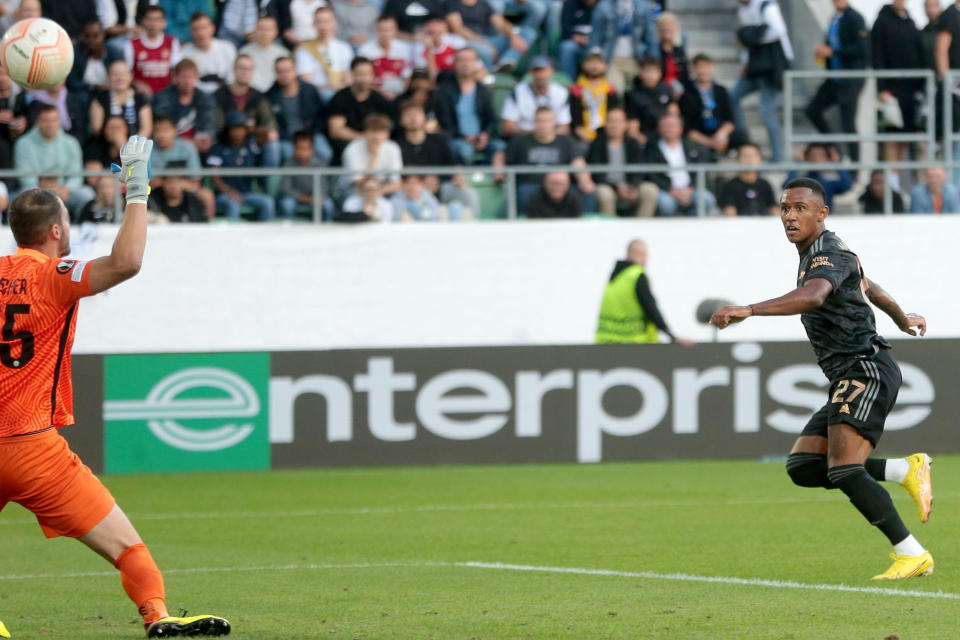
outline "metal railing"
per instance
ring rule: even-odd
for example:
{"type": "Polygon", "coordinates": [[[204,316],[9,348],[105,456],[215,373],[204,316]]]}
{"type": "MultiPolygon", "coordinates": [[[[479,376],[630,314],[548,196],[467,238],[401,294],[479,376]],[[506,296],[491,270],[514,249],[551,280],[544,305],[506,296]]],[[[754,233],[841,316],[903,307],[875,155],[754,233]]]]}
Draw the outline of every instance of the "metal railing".
{"type": "Polygon", "coordinates": [[[954,112],[954,99],[960,98],[960,70],[948,70],[943,79],[942,89],[943,134],[944,138],[943,151],[944,163],[951,164],[958,158],[954,158],[954,144],[960,141],[960,133],[954,130],[953,122],[954,112]]]}
{"type": "MultiPolygon", "coordinates": [[[[935,119],[932,115],[926,118],[924,131],[915,133],[882,133],[878,132],[858,133],[835,133],[795,134],[794,126],[793,84],[795,80],[810,79],[844,79],[923,78],[929,106],[935,105],[936,87],[936,77],[934,72],[928,69],[898,70],[876,70],[872,69],[852,70],[793,70],[784,72],[784,114],[783,149],[788,156],[792,156],[793,145],[814,142],[834,143],[849,142],[926,142],[926,160],[934,160],[937,140],[935,119]]],[[[945,156],[948,162],[953,159],[949,156],[945,156]]]]}
{"type": "MultiPolygon", "coordinates": [[[[698,189],[706,189],[708,175],[732,175],[743,172],[786,174],[793,171],[803,174],[813,171],[836,171],[883,170],[885,177],[884,213],[893,214],[891,180],[892,172],[902,170],[920,170],[933,167],[951,168],[960,167],[960,161],[948,163],[936,160],[875,162],[805,163],[796,161],[756,165],[703,163],[686,165],[685,169],[692,174],[692,184],[698,189]]],[[[504,174],[506,178],[501,185],[505,189],[506,219],[518,219],[516,196],[517,176],[559,172],[602,174],[611,173],[640,174],[666,174],[676,169],[666,164],[635,164],[609,165],[508,166],[497,167],[486,165],[455,167],[409,167],[402,170],[403,174],[438,176],[481,174],[486,175],[504,174]]],[[[206,168],[190,171],[189,179],[217,176],[263,178],[274,176],[311,176],[313,180],[312,217],[314,222],[321,223],[326,178],[358,175],[384,175],[397,174],[396,170],[358,170],[338,168],[278,167],[274,168],[206,168]]],[[[109,171],[76,171],[57,173],[62,177],[72,176],[95,177],[111,175],[109,171]]],[[[0,178],[34,176],[37,174],[11,170],[0,170],[0,178]]],[[[122,219],[122,196],[117,188],[115,194],[116,220],[122,219]]],[[[702,198],[698,198],[696,216],[703,217],[708,215],[702,198]]],[[[154,178],[168,175],[183,176],[184,170],[174,171],[155,171],[154,178]]]]}

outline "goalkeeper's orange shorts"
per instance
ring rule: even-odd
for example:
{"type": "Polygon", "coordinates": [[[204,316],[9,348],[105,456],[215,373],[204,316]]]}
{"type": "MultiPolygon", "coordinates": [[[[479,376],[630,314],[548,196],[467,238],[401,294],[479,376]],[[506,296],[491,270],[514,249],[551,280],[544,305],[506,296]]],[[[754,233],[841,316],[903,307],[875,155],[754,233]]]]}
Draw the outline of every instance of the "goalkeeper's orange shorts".
{"type": "Polygon", "coordinates": [[[46,537],[64,536],[77,538],[85,535],[106,517],[116,503],[111,493],[69,447],[67,442],[56,429],[52,428],[33,434],[0,438],[0,511],[9,502],[17,503],[34,513],[46,537]]]}

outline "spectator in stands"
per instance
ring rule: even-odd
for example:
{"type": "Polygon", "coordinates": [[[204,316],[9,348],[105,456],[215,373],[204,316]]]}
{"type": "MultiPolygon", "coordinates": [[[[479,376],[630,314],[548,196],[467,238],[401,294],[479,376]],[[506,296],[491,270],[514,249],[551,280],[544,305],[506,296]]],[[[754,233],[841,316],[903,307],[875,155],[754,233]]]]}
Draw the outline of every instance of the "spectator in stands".
{"type": "Polygon", "coordinates": [[[291,21],[291,26],[282,32],[284,40],[293,47],[317,38],[317,31],[315,25],[315,15],[318,8],[326,5],[326,0],[290,0],[289,9],[291,21]]]}
{"type": "Polygon", "coordinates": [[[352,141],[363,138],[364,124],[368,115],[375,113],[389,115],[392,111],[391,106],[385,97],[373,88],[374,76],[374,65],[368,58],[356,57],[351,64],[352,85],[338,91],[328,105],[329,115],[328,121],[330,142],[334,152],[334,164],[339,164],[339,160],[346,146],[352,141]]]}
{"type": "Polygon", "coordinates": [[[192,60],[197,66],[199,77],[197,88],[210,95],[220,87],[233,81],[233,67],[237,52],[233,42],[214,37],[215,26],[210,16],[205,13],[196,13],[191,19],[190,26],[192,42],[183,46],[181,52],[183,58],[192,60]]]}
{"type": "Polygon", "coordinates": [[[960,194],[955,186],[947,182],[945,169],[939,167],[932,167],[925,170],[925,183],[916,185],[911,194],[910,203],[910,213],[931,213],[938,214],[949,213],[953,214],[960,213],[960,194]]]}
{"type": "Polygon", "coordinates": [[[450,35],[446,21],[441,16],[431,16],[424,25],[421,40],[415,43],[412,63],[414,67],[426,68],[430,73],[430,77],[436,80],[439,73],[446,71],[453,71],[455,67],[455,57],[459,48],[465,47],[466,42],[460,36],[450,35]]]}
{"type": "MultiPolygon", "coordinates": [[[[697,215],[698,200],[703,199],[704,212],[711,213],[716,206],[716,199],[710,191],[695,189],[692,175],[688,170],[689,165],[708,162],[712,159],[710,150],[694,142],[683,137],[683,125],[679,116],[666,112],[658,121],[657,136],[649,141],[645,148],[645,162],[651,164],[667,164],[672,169],[667,173],[653,173],[646,176],[645,181],[656,186],[658,190],[656,201],[641,197],[642,205],[640,216],[647,217],[652,215],[651,208],[655,207],[656,216],[673,216],[678,214],[697,215]]],[[[642,193],[651,187],[642,187],[642,193]]]]}
{"type": "Polygon", "coordinates": [[[255,30],[261,4],[261,0],[216,0],[218,7],[218,20],[216,33],[218,37],[231,43],[236,48],[241,47],[249,38],[255,30]]]}
{"type": "Polygon", "coordinates": [[[365,55],[357,49],[375,38],[375,26],[380,16],[379,6],[368,0],[332,0],[331,4],[338,26],[336,35],[339,39],[348,43],[357,51],[357,55],[365,55]]]}
{"type": "Polygon", "coordinates": [[[373,62],[375,79],[374,85],[387,99],[392,100],[398,95],[403,93],[412,72],[412,49],[410,43],[397,37],[397,23],[394,17],[384,14],[376,21],[376,37],[360,47],[357,52],[357,56],[367,58],[373,62]]]}
{"type": "Polygon", "coordinates": [[[26,114],[28,126],[33,126],[36,122],[40,108],[46,105],[53,105],[58,109],[61,125],[65,131],[84,143],[87,137],[87,125],[89,105],[84,103],[79,96],[70,95],[65,86],[65,82],[62,81],[50,89],[28,91],[26,98],[27,109],[26,114]]]}
{"type": "MultiPolygon", "coordinates": [[[[572,137],[559,133],[554,112],[551,107],[544,105],[536,109],[533,133],[518,134],[511,139],[505,151],[494,155],[493,166],[516,165],[560,166],[565,165],[587,166],[579,146],[572,137]]],[[[525,212],[530,198],[540,187],[543,179],[543,174],[519,174],[516,179],[517,189],[517,205],[520,212],[525,212]]],[[[584,199],[584,208],[592,211],[595,207],[595,185],[589,172],[583,171],[576,174],[578,188],[584,199]]]]}
{"type": "Polygon", "coordinates": [[[405,222],[416,221],[435,221],[446,218],[446,213],[431,192],[424,184],[423,176],[413,174],[403,175],[402,188],[394,193],[390,200],[393,208],[393,220],[405,222]]]}
{"type": "Polygon", "coordinates": [[[133,74],[133,85],[137,91],[151,97],[163,90],[171,83],[173,66],[180,60],[180,44],[176,38],[164,32],[167,25],[165,10],[160,5],[152,5],[145,9],[141,24],[143,30],[140,35],[129,40],[125,46],[125,59],[133,74]]]}
{"type": "Polygon", "coordinates": [[[537,37],[537,32],[525,27],[519,27],[515,33],[513,25],[504,18],[502,14],[496,13],[488,0],[446,0],[444,8],[450,31],[467,41],[467,45],[476,50],[486,68],[509,73],[516,67],[518,61],[537,37]]]}
{"type": "MultiPolygon", "coordinates": [[[[590,145],[586,158],[587,165],[610,165],[619,166],[642,163],[644,159],[644,152],[642,144],[634,138],[627,135],[628,124],[625,109],[621,106],[615,105],[608,109],[605,127],[598,130],[597,135],[590,145]]],[[[596,185],[597,202],[599,212],[608,215],[624,212],[630,215],[641,215],[641,199],[640,186],[643,175],[635,173],[613,172],[604,174],[594,173],[592,177],[596,185]]]]}
{"type": "MultiPolygon", "coordinates": [[[[739,216],[779,215],[779,207],[771,185],[754,170],[740,171],[738,176],[724,183],[720,189],[718,203],[723,215],[730,217],[739,216]]],[[[762,156],[758,147],[750,142],[739,146],[737,160],[740,165],[762,165],[762,156]]]]}
{"type": "Polygon", "coordinates": [[[357,192],[347,197],[342,206],[342,214],[337,215],[333,220],[341,222],[391,222],[393,218],[393,206],[390,200],[384,197],[380,180],[373,176],[368,176],[361,179],[358,186],[357,192]]]}
{"type": "Polygon", "coordinates": [[[668,12],[663,12],[657,17],[656,26],[660,50],[660,58],[663,81],[670,87],[672,98],[677,99],[683,94],[684,90],[691,82],[686,51],[686,35],[681,30],[675,14],[668,12]]]}
{"type": "MultiPolygon", "coordinates": [[[[151,158],[152,169],[158,172],[162,171],[170,165],[177,166],[181,164],[186,168],[189,175],[195,175],[201,167],[200,156],[196,147],[184,138],[178,137],[176,127],[176,123],[166,116],[158,115],[154,122],[153,138],[155,143],[151,158]]],[[[208,217],[213,217],[215,210],[215,200],[214,193],[209,188],[203,187],[200,178],[193,178],[190,183],[189,189],[203,204],[208,217]]],[[[155,177],[151,182],[151,187],[155,189],[162,185],[163,179],[155,177]]]]}
{"type": "Polygon", "coordinates": [[[150,137],[152,129],[152,111],[148,97],[133,88],[130,70],[125,60],[117,60],[109,66],[109,89],[95,93],[90,105],[89,118],[91,132],[95,135],[100,134],[106,117],[113,115],[121,116],[128,124],[131,131],[143,137],[150,137]]]}
{"type": "MultiPolygon", "coordinates": [[[[14,168],[13,152],[14,140],[26,130],[27,125],[26,110],[27,112],[26,95],[23,91],[15,93],[13,83],[5,69],[0,64],[0,169],[10,169],[14,168]]],[[[2,181],[9,191],[17,189],[20,181],[16,178],[7,178],[2,181]]]]}
{"type": "Polygon", "coordinates": [[[606,60],[610,61],[609,78],[617,92],[621,94],[628,90],[633,79],[641,71],[637,63],[647,57],[657,58],[659,54],[659,45],[654,24],[653,5],[649,0],[600,0],[593,11],[590,39],[590,46],[599,46],[603,48],[606,60]]]}
{"type": "Polygon", "coordinates": [[[454,77],[440,83],[437,88],[437,117],[439,126],[448,138],[459,163],[468,165],[473,164],[477,153],[483,153],[487,163],[491,162],[493,154],[505,147],[504,141],[494,138],[497,123],[490,89],[475,80],[477,57],[475,50],[465,47],[456,52],[454,77]]]}
{"type": "MultiPolygon", "coordinates": [[[[819,181],[824,189],[826,196],[825,204],[832,209],[834,196],[848,191],[852,188],[854,183],[852,175],[847,170],[839,170],[835,172],[834,177],[830,177],[832,172],[828,173],[818,169],[801,174],[796,171],[789,172],[788,177],[784,184],[797,177],[807,177],[819,181]]],[[[807,163],[816,164],[831,162],[836,163],[841,161],[840,153],[834,146],[830,146],[820,143],[813,143],[808,145],[804,152],[804,159],[807,163]]]]}
{"type": "MultiPolygon", "coordinates": [[[[832,19],[824,43],[815,47],[815,56],[825,61],[829,70],[853,70],[866,68],[870,57],[868,32],[862,15],[850,6],[849,0],[832,0],[837,12],[832,19]]],[[[839,107],[842,133],[856,133],[856,113],[859,97],[865,82],[864,78],[848,79],[831,79],[827,78],[820,86],[804,112],[820,133],[830,133],[831,128],[824,115],[828,108],[835,105],[839,107]]],[[[848,145],[850,158],[855,162],[859,160],[859,143],[853,142],[848,145]]]]}
{"type": "Polygon", "coordinates": [[[240,48],[239,54],[248,56],[254,61],[254,73],[249,85],[261,93],[267,92],[275,82],[276,78],[274,65],[278,59],[291,56],[289,50],[276,42],[278,33],[277,20],[271,16],[263,16],[258,19],[251,41],[240,48]]]}
{"type": "Polygon", "coordinates": [[[518,134],[530,134],[534,129],[534,117],[539,108],[545,106],[553,111],[558,134],[569,134],[572,120],[569,103],[569,90],[552,81],[554,70],[551,60],[546,56],[536,56],[531,62],[531,81],[517,84],[506,99],[501,112],[501,134],[505,139],[518,134]]]}
{"type": "Polygon", "coordinates": [[[96,0],[41,0],[40,3],[43,16],[52,20],[64,28],[73,41],[80,36],[84,24],[92,20],[98,20],[96,0]]]}
{"type": "Polygon", "coordinates": [[[343,151],[343,167],[355,172],[341,178],[340,193],[348,193],[350,189],[358,187],[366,175],[365,171],[376,170],[392,171],[388,174],[377,174],[380,182],[380,196],[393,195],[401,186],[400,172],[403,168],[402,154],[398,145],[390,139],[390,118],[382,113],[370,113],[364,118],[362,136],[349,143],[343,151]]]}
{"type": "Polygon", "coordinates": [[[399,35],[403,39],[413,41],[424,25],[431,17],[445,15],[445,0],[387,0],[382,13],[393,16],[398,21],[399,35]]]}
{"type": "MultiPolygon", "coordinates": [[[[275,216],[275,206],[273,198],[265,193],[261,193],[253,191],[254,179],[250,176],[235,176],[223,177],[216,175],[211,178],[217,192],[216,201],[218,209],[223,209],[226,217],[233,220],[240,219],[242,205],[253,207],[257,219],[261,221],[272,220],[275,216]]],[[[206,161],[208,166],[222,168],[250,168],[260,165],[260,153],[253,140],[248,135],[246,116],[240,112],[230,112],[226,119],[226,142],[218,142],[212,148],[206,161]]]]}
{"type": "Polygon", "coordinates": [[[178,223],[188,222],[199,223],[206,223],[209,219],[203,204],[198,197],[191,192],[192,180],[187,177],[189,170],[184,161],[172,161],[165,167],[169,171],[182,171],[181,175],[168,175],[164,177],[162,184],[158,189],[152,191],[148,203],[149,209],[163,215],[169,222],[178,223]]]}
{"type": "Polygon", "coordinates": [[[715,65],[706,54],[698,54],[693,60],[694,81],[688,85],[688,89],[681,97],[679,105],[688,137],[695,142],[711,149],[720,155],[747,142],[747,137],[743,132],[736,132],[733,113],[729,95],[724,87],[714,82],[713,77],[715,65]]]}
{"type": "Polygon", "coordinates": [[[571,122],[573,133],[585,148],[595,139],[598,130],[605,125],[607,112],[611,103],[618,100],[616,93],[606,76],[607,68],[602,49],[595,47],[588,52],[581,66],[581,73],[574,84],[569,88],[570,99],[571,122]]]}
{"type": "Polygon", "coordinates": [[[108,167],[112,164],[121,165],[118,161],[120,157],[120,147],[129,140],[131,130],[129,124],[122,115],[109,115],[103,125],[102,130],[87,143],[83,150],[84,161],[94,159],[99,163],[101,168],[108,167]]]}
{"type": "MultiPolygon", "coordinates": [[[[278,206],[280,215],[288,219],[295,218],[298,210],[312,211],[312,205],[314,197],[313,182],[313,175],[292,175],[286,174],[281,180],[278,190],[278,206]]],[[[293,155],[285,160],[284,166],[303,168],[317,168],[326,166],[325,162],[319,158],[315,152],[313,141],[313,133],[309,131],[298,131],[293,136],[293,155]]]]}
{"type": "Polygon", "coordinates": [[[195,63],[187,58],[178,62],[174,68],[174,75],[172,84],[156,95],[153,106],[154,116],[165,116],[175,123],[177,135],[191,140],[200,153],[205,153],[210,149],[215,131],[214,114],[215,107],[212,96],[197,89],[198,71],[195,63]]]}
{"type": "Polygon", "coordinates": [[[280,165],[281,155],[277,125],[269,100],[257,90],[250,87],[254,71],[254,60],[247,55],[238,55],[233,70],[234,81],[228,85],[220,88],[213,94],[216,106],[215,121],[218,132],[222,129],[227,114],[238,111],[245,115],[250,132],[262,152],[262,165],[268,167],[276,167],[280,165]]]}
{"type": "MultiPolygon", "coordinates": [[[[510,18],[509,22],[514,25],[514,32],[519,33],[529,47],[533,45],[542,32],[545,36],[547,29],[545,20],[549,11],[548,5],[552,0],[488,0],[495,14],[510,18]]],[[[507,72],[516,68],[512,65],[502,66],[500,70],[507,72]]],[[[501,56],[501,65],[503,61],[501,56]]]]}
{"type": "Polygon", "coordinates": [[[660,117],[664,114],[671,99],[670,89],[662,80],[662,72],[659,60],[652,57],[641,59],[639,76],[634,80],[633,86],[625,96],[626,111],[629,123],[629,134],[645,144],[656,132],[660,117]]]}
{"type": "MultiPolygon", "coordinates": [[[[947,6],[940,16],[937,23],[937,36],[935,48],[936,73],[941,82],[941,88],[937,99],[938,107],[942,102],[943,83],[946,71],[960,69],[960,0],[947,6]]],[[[956,132],[960,126],[960,98],[954,93],[952,100],[953,121],[949,123],[940,123],[937,131],[942,131],[945,126],[950,126],[956,132]]],[[[953,184],[960,184],[960,168],[954,168],[952,172],[953,184]]],[[[960,142],[953,142],[953,158],[960,158],[960,142]]],[[[938,111],[939,120],[943,121],[944,115],[938,111]]]]}
{"type": "Polygon", "coordinates": [[[939,19],[943,11],[939,0],[925,0],[924,7],[928,22],[921,31],[922,61],[922,68],[927,69],[937,70],[936,56],[935,53],[939,19]]]}
{"type": "MultiPolygon", "coordinates": [[[[589,48],[592,16],[597,0],[567,0],[563,5],[561,16],[561,39],[558,52],[559,62],[559,70],[571,79],[577,77],[580,64],[589,48]]],[[[604,51],[604,61],[606,56],[604,51]]]]}
{"type": "Polygon", "coordinates": [[[794,57],[785,22],[776,0],[740,0],[737,37],[743,49],[742,60],[744,64],[742,74],[731,91],[731,100],[737,129],[747,131],[746,123],[740,102],[747,95],[760,91],[759,112],[766,128],[774,162],[779,162],[782,157],[781,131],[776,107],[782,91],[782,74],[789,66],[794,57]]]}
{"type": "Polygon", "coordinates": [[[438,131],[437,113],[440,108],[436,94],[436,86],[431,78],[428,70],[423,68],[413,69],[410,76],[408,88],[392,101],[390,115],[395,121],[402,105],[408,102],[415,102],[421,105],[425,110],[428,118],[427,129],[430,133],[438,131]]]}
{"type": "Polygon", "coordinates": [[[531,195],[526,210],[526,217],[531,219],[542,218],[577,218],[583,215],[583,207],[581,197],[577,190],[571,185],[570,176],[565,172],[549,172],[543,179],[537,190],[531,195]]]}
{"type": "Polygon", "coordinates": [[[83,96],[83,100],[89,102],[92,92],[108,89],[108,75],[107,68],[114,59],[110,54],[104,44],[105,35],[100,22],[95,20],[84,25],[81,35],[74,47],[74,63],[66,83],[68,92],[78,96],[83,96]]]}
{"type": "Polygon", "coordinates": [[[127,24],[127,3],[123,0],[95,0],[96,12],[100,23],[105,32],[106,40],[106,47],[109,51],[112,58],[122,59],[125,45],[129,37],[136,35],[140,31],[139,27],[127,24]]]}
{"type": "Polygon", "coordinates": [[[94,179],[95,198],[86,203],[80,210],[76,218],[79,223],[114,223],[116,210],[115,195],[115,182],[112,176],[101,176],[94,179]]]}
{"type": "MultiPolygon", "coordinates": [[[[400,125],[403,132],[397,138],[397,142],[400,147],[404,166],[441,167],[456,167],[458,163],[445,136],[438,133],[428,133],[426,129],[426,115],[422,106],[415,102],[407,102],[402,106],[400,114],[400,125]]],[[[479,200],[475,190],[469,187],[461,174],[448,174],[440,177],[436,175],[422,176],[422,181],[430,192],[450,209],[450,218],[461,219],[465,208],[473,212],[479,211],[479,200]]]]}
{"type": "Polygon", "coordinates": [[[324,164],[329,164],[334,154],[326,137],[321,133],[324,121],[321,115],[322,102],[318,91],[312,84],[301,82],[297,77],[293,60],[287,57],[278,59],[275,63],[276,82],[266,95],[271,104],[276,119],[282,158],[287,160],[293,157],[294,135],[300,131],[308,131],[314,135],[314,151],[324,164]]]}
{"type": "Polygon", "coordinates": [[[170,35],[181,43],[188,43],[191,39],[190,25],[192,16],[198,12],[209,13],[211,8],[211,0],[138,0],[137,23],[142,22],[147,8],[151,6],[159,6],[164,10],[167,22],[164,32],[170,35]]]}
{"type": "MultiPolygon", "coordinates": [[[[885,213],[884,201],[885,179],[883,170],[875,170],[871,172],[870,181],[858,200],[861,205],[861,211],[865,214],[880,214],[885,213]]],[[[899,193],[895,190],[891,189],[891,196],[893,213],[902,213],[905,211],[903,199],[899,193]]]]}
{"type": "Polygon", "coordinates": [[[315,11],[314,24],[318,35],[316,39],[302,43],[296,48],[295,58],[297,73],[303,81],[311,83],[318,88],[324,101],[329,101],[335,93],[350,84],[350,69],[354,55],[351,46],[343,41],[335,38],[337,26],[335,17],[329,6],[322,6],[315,11]]]}
{"type": "MultiPolygon", "coordinates": [[[[56,106],[45,104],[39,107],[35,125],[17,140],[14,151],[14,165],[17,170],[27,172],[20,180],[23,190],[38,186],[38,176],[55,176],[82,170],[82,154],[79,142],[62,129],[60,113],[56,106]]],[[[71,212],[76,212],[87,202],[95,197],[94,191],[84,183],[80,175],[65,177],[62,184],[57,186],[56,191],[71,212]]]]}
{"type": "Polygon", "coordinates": [[[154,122],[153,138],[155,143],[151,158],[152,168],[156,171],[162,171],[172,162],[183,162],[189,173],[193,173],[201,168],[200,157],[196,147],[187,140],[178,136],[175,123],[168,115],[158,115],[154,122]]]}

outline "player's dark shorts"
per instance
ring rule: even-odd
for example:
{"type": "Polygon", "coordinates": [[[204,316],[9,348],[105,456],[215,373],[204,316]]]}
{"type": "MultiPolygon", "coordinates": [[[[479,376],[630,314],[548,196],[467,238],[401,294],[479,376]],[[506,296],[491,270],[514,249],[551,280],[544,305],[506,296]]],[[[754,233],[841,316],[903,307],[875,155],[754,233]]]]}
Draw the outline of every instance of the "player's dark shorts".
{"type": "Polygon", "coordinates": [[[803,429],[801,435],[827,437],[827,426],[843,423],[851,425],[865,438],[876,446],[882,434],[886,417],[894,406],[902,381],[900,368],[888,350],[880,349],[875,355],[859,359],[842,374],[830,380],[828,403],[814,414],[803,429]]]}

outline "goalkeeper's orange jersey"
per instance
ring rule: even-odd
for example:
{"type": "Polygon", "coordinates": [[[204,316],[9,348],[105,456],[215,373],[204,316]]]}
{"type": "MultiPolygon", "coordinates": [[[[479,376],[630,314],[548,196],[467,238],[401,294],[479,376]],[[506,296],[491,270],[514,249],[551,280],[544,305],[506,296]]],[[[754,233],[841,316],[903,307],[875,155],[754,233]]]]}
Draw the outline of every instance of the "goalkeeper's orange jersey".
{"type": "Polygon", "coordinates": [[[22,248],[12,255],[0,257],[0,438],[35,432],[48,428],[74,424],[71,371],[71,351],[75,333],[78,299],[91,294],[89,262],[51,258],[35,250],[22,248]]]}

